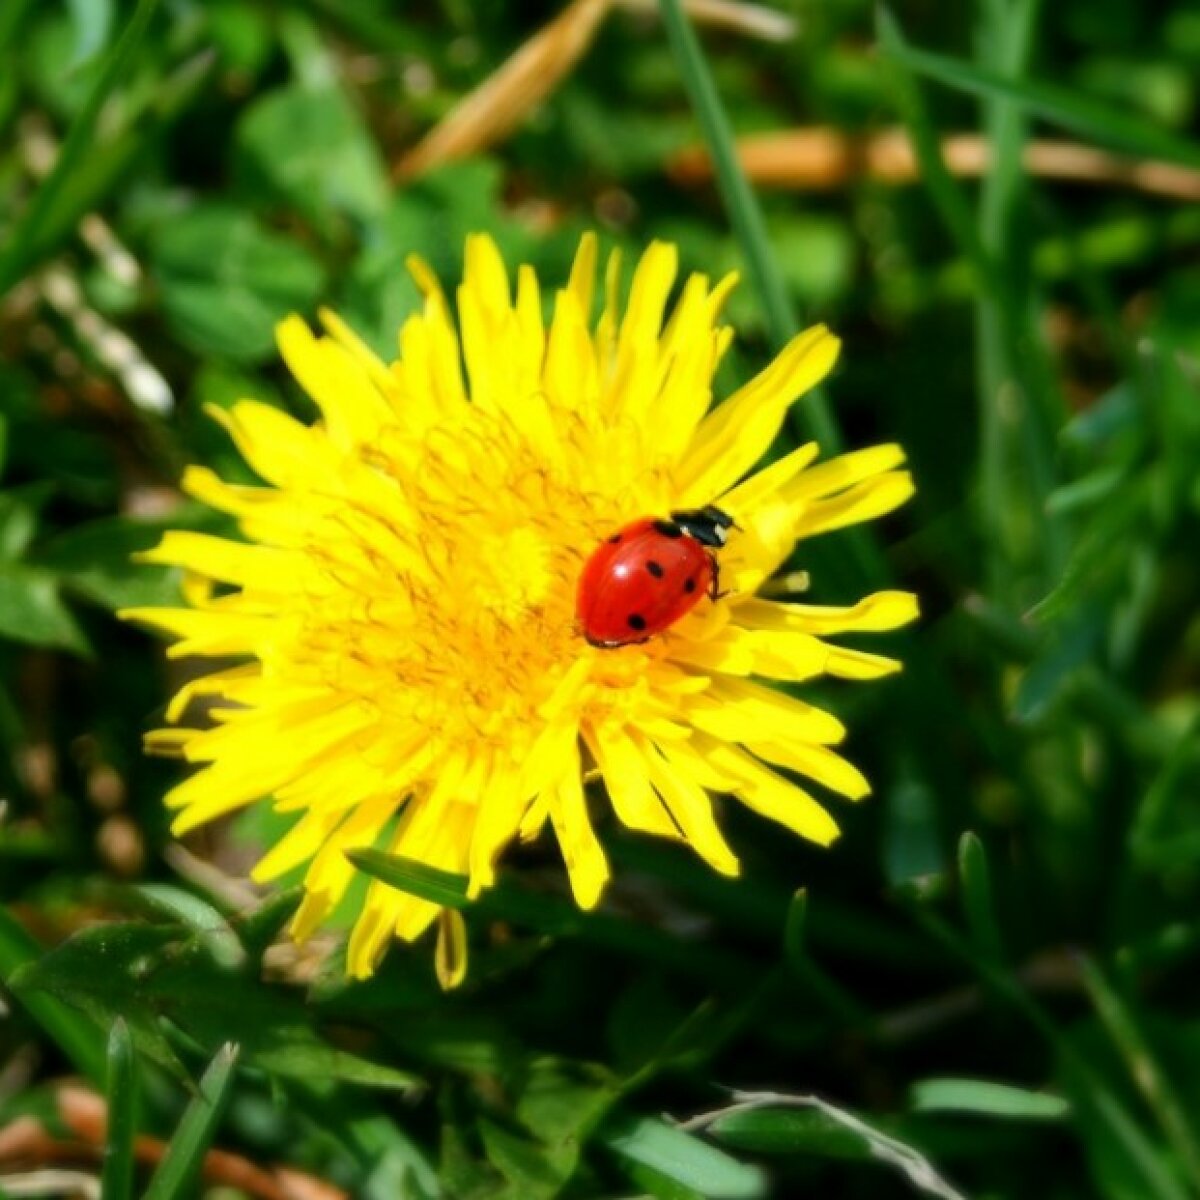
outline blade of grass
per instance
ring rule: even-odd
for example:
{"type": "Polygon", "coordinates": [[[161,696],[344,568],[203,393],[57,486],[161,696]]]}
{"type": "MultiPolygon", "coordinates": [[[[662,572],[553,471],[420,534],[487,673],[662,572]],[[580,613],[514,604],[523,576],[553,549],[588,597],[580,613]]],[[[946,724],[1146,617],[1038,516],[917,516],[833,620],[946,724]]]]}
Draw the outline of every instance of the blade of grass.
{"type": "Polygon", "coordinates": [[[123,1019],[118,1018],[113,1024],[108,1043],[107,1118],[107,1138],[101,1178],[101,1200],[133,1200],[134,1170],[134,1142],[136,1129],[137,1082],[134,1053],[128,1027],[123,1019]]]}
{"type": "Polygon", "coordinates": [[[906,899],[915,920],[932,938],[973,969],[983,984],[998,998],[1012,1006],[1042,1037],[1054,1052],[1066,1076],[1072,1080],[1078,1093],[1086,1097],[1096,1117],[1107,1129],[1115,1146],[1125,1154],[1130,1166],[1140,1174],[1145,1185],[1145,1197],[1160,1200],[1188,1200],[1188,1194],[1164,1164],[1155,1146],[1104,1079],[1063,1035],[1048,1014],[1006,970],[984,959],[949,925],[927,909],[914,893],[906,899]]]}
{"type": "Polygon", "coordinates": [[[858,1000],[856,996],[818,965],[810,955],[806,941],[808,910],[807,889],[800,889],[795,892],[784,923],[782,946],[783,969],[789,972],[839,1021],[865,1033],[873,1032],[877,1023],[873,1012],[858,1000]]]}
{"type": "MultiPolygon", "coordinates": [[[[984,108],[985,130],[990,146],[990,160],[980,193],[980,230],[985,245],[994,256],[1004,247],[1020,214],[1024,178],[1023,155],[1027,132],[1023,110],[1008,98],[993,96],[986,99],[984,108]]],[[[978,39],[980,60],[1011,80],[1021,77],[1029,63],[1041,0],[986,0],[981,6],[983,20],[978,39]]]]}
{"type": "Polygon", "coordinates": [[[35,233],[21,251],[21,272],[25,273],[52,254],[71,233],[83,216],[97,207],[129,174],[139,160],[201,92],[218,61],[214,52],[202,51],[188,60],[159,84],[155,94],[145,107],[129,114],[122,127],[103,142],[92,147],[77,164],[68,183],[55,195],[45,209],[35,233]]]}
{"type": "Polygon", "coordinates": [[[911,1105],[915,1112],[933,1112],[975,1113],[997,1118],[1038,1121],[1061,1121],[1071,1112],[1069,1101],[1060,1096],[988,1080],[968,1078],[931,1078],[916,1082],[911,1089],[911,1105]]]}
{"type": "Polygon", "coordinates": [[[191,1194],[190,1189],[202,1166],[203,1160],[215,1136],[223,1111],[231,1096],[238,1050],[234,1044],[226,1044],[214,1057],[199,1083],[198,1094],[188,1106],[160,1164],[142,1200],[178,1200],[191,1194]]]}
{"type": "Polygon", "coordinates": [[[92,146],[97,121],[104,103],[126,75],[132,60],[141,43],[157,4],[157,0],[140,0],[133,16],[115,45],[66,136],[55,165],[10,233],[8,244],[0,254],[0,297],[22,278],[30,263],[30,248],[39,240],[43,223],[92,146]]]}
{"type": "Polygon", "coordinates": [[[1145,793],[1135,812],[1129,839],[1132,860],[1141,868],[1166,866],[1172,863],[1186,863],[1195,852],[1200,830],[1192,830],[1185,834],[1173,829],[1164,830],[1166,819],[1177,807],[1182,792],[1190,786],[1189,769],[1195,761],[1200,744],[1200,713],[1179,737],[1145,793]]]}
{"type": "MultiPolygon", "coordinates": [[[[740,163],[732,129],[699,42],[679,0],[658,0],[668,37],[714,165],[717,184],[761,301],[772,343],[778,351],[797,333],[798,320],[781,273],[777,268],[760,205],[740,163]]],[[[817,441],[826,455],[837,455],[844,447],[843,435],[820,387],[808,391],[801,404],[789,410],[788,424],[806,438],[817,441]]],[[[854,528],[844,534],[848,573],[855,577],[854,586],[886,587],[891,573],[876,542],[868,531],[854,528]]]]}
{"type": "Polygon", "coordinates": [[[21,24],[32,6],[32,0],[7,0],[6,4],[0,5],[0,50],[5,50],[19,31],[21,24]]]}
{"type": "MultiPolygon", "coordinates": [[[[714,163],[717,182],[732,225],[746,259],[751,279],[759,294],[772,342],[778,350],[797,332],[798,318],[774,259],[762,211],[739,162],[730,123],[697,38],[679,0],[660,0],[660,9],[675,58],[714,163]]],[[[816,389],[808,394],[798,415],[810,436],[819,442],[827,453],[835,453],[842,447],[842,438],[824,396],[816,389]]]]}
{"type": "Polygon", "coordinates": [[[343,1113],[334,1118],[354,1155],[362,1164],[371,1182],[370,1190],[365,1193],[364,1200],[382,1200],[398,1193],[388,1185],[390,1180],[403,1181],[408,1185],[405,1191],[416,1196],[439,1196],[439,1181],[436,1171],[413,1136],[388,1115],[378,1112],[347,1116],[343,1113]]]}
{"type": "Polygon", "coordinates": [[[357,850],[348,852],[347,856],[353,865],[374,878],[410,894],[444,907],[461,911],[470,907],[471,903],[468,897],[468,882],[467,877],[440,870],[414,859],[391,855],[375,850],[357,850]]]}
{"type": "Polygon", "coordinates": [[[783,956],[785,964],[794,969],[798,969],[807,958],[807,949],[805,937],[808,902],[806,889],[800,888],[794,894],[786,916],[783,934],[783,956]]]}
{"type": "Polygon", "coordinates": [[[41,948],[5,907],[0,907],[0,981],[10,988],[33,1019],[82,1075],[98,1086],[102,1086],[106,1075],[106,1060],[103,1040],[99,1030],[85,1017],[53,997],[37,992],[23,993],[12,981],[16,971],[40,958],[41,948]]]}
{"type": "Polygon", "coordinates": [[[1091,958],[1085,955],[1080,958],[1083,981],[1094,1006],[1113,1043],[1126,1061],[1131,1077],[1156,1119],[1191,1181],[1200,1195],[1200,1138],[1185,1108],[1145,1039],[1129,1006],[1091,958]]]}
{"type": "MultiPolygon", "coordinates": [[[[651,839],[616,840],[610,849],[615,865],[656,876],[674,892],[703,907],[706,913],[730,927],[772,937],[788,917],[796,894],[763,878],[748,876],[734,880],[716,874],[702,861],[679,854],[674,846],[651,839]]],[[[912,964],[927,948],[926,942],[897,921],[885,927],[875,918],[839,903],[832,897],[823,895],[821,903],[805,910],[803,935],[806,945],[816,945],[819,950],[835,949],[839,953],[854,953],[866,961],[904,966],[912,964]]]]}
{"type": "Polygon", "coordinates": [[[219,911],[205,900],[183,889],[168,884],[144,883],[135,889],[138,895],[148,901],[152,908],[177,920],[194,931],[203,941],[217,964],[234,972],[244,966],[247,956],[235,932],[219,911]]]}
{"type": "MultiPolygon", "coordinates": [[[[1023,597],[1013,594],[1013,565],[1030,557],[1025,512],[1031,499],[1039,507],[1052,486],[1048,468],[1054,450],[1037,437],[1037,423],[1012,419],[1012,388],[1022,374],[1012,339],[1006,336],[1005,298],[1026,324],[1031,322],[1029,246],[1023,231],[1027,226],[1027,195],[1022,160],[1027,131],[1024,112],[1007,98],[995,96],[984,99],[984,126],[991,150],[989,165],[980,189],[978,224],[981,246],[1003,278],[1004,293],[980,288],[976,298],[977,386],[980,410],[980,500],[987,555],[989,593],[1019,609],[1023,597]],[[1026,472],[1038,477],[1034,488],[1029,489],[1026,472]]],[[[1017,78],[1026,69],[1032,46],[1039,0],[989,0],[980,6],[983,19],[978,41],[980,60],[1006,77],[1017,78]]],[[[1030,404],[1035,398],[1027,393],[1022,399],[1030,404]]]]}
{"type": "Polygon", "coordinates": [[[1003,958],[1001,935],[995,913],[990,870],[985,848],[977,835],[968,830],[959,841],[958,860],[964,907],[974,943],[980,954],[993,962],[1000,962],[1003,958]]]}
{"type": "Polygon", "coordinates": [[[677,1127],[652,1117],[625,1117],[617,1118],[600,1129],[599,1141],[626,1164],[645,1166],[691,1192],[716,1200],[749,1200],[763,1195],[767,1183],[760,1167],[741,1162],[722,1150],[677,1127]]]}
{"type": "Polygon", "coordinates": [[[1191,167],[1200,167],[1200,149],[1193,143],[1114,106],[1082,96],[1070,89],[1026,77],[1016,78],[951,57],[919,49],[906,44],[895,49],[895,57],[911,70],[953,88],[978,96],[1008,99],[1020,108],[1074,133],[1109,147],[1142,156],[1162,159],[1191,167]]]}
{"type": "Polygon", "coordinates": [[[471,910],[485,917],[510,921],[516,925],[548,936],[576,938],[664,968],[710,981],[738,979],[754,969],[743,955],[687,942],[655,928],[601,912],[584,913],[568,900],[501,883],[483,892],[475,902],[467,898],[467,879],[400,856],[391,856],[375,850],[355,850],[346,855],[352,863],[372,877],[408,893],[452,909],[471,910]]]}
{"type": "Polygon", "coordinates": [[[1060,571],[1065,545],[1059,518],[1047,516],[1044,499],[1053,491],[1055,434],[1061,406],[1027,289],[1018,289],[1010,276],[1008,228],[1014,183],[1006,173],[1019,169],[1020,145],[1013,131],[1005,132],[1008,144],[995,207],[981,222],[972,212],[965,193],[946,167],[941,140],[918,84],[907,64],[908,44],[895,18],[883,7],[877,14],[878,39],[890,68],[896,105],[909,131],[923,181],[941,217],[976,275],[975,294],[982,314],[980,391],[985,469],[983,517],[992,535],[986,540],[1002,553],[994,553],[990,580],[1008,589],[1018,577],[1016,566],[1038,573],[1034,596],[1024,597],[1026,604],[1049,590],[1060,571]],[[983,236],[1004,216],[1004,236],[994,248],[983,236]],[[1022,519],[1013,523],[1004,518],[1018,505],[1022,519]],[[1011,450],[1006,444],[1010,435],[1022,439],[1019,449],[1011,450]],[[1020,469],[1020,476],[1005,477],[1010,464],[1020,469]]]}
{"type": "Polygon", "coordinates": [[[976,273],[978,289],[998,290],[999,280],[990,256],[986,252],[966,195],[947,167],[942,150],[942,144],[919,88],[905,66],[906,42],[898,24],[890,12],[881,6],[877,14],[877,38],[890,66],[890,80],[897,107],[908,131],[919,166],[921,179],[945,224],[976,273]]]}
{"type": "Polygon", "coordinates": [[[962,1193],[945,1179],[921,1151],[876,1127],[852,1112],[815,1095],[734,1092],[731,1105],[684,1121],[678,1128],[687,1131],[706,1129],[721,1141],[754,1149],[802,1153],[830,1153],[838,1157],[871,1157],[901,1173],[916,1191],[945,1200],[967,1200],[962,1193]]]}
{"type": "MultiPolygon", "coordinates": [[[[1195,207],[1164,214],[1127,216],[1075,228],[1068,238],[1059,233],[1038,240],[1030,259],[1038,282],[1054,282],[1075,279],[1080,260],[1086,260],[1090,270],[1106,272],[1129,266],[1151,264],[1155,258],[1190,250],[1200,241],[1200,208],[1195,207]]],[[[959,258],[935,269],[928,284],[912,301],[913,310],[932,304],[963,301],[973,294],[973,267],[966,259],[959,258]]]]}

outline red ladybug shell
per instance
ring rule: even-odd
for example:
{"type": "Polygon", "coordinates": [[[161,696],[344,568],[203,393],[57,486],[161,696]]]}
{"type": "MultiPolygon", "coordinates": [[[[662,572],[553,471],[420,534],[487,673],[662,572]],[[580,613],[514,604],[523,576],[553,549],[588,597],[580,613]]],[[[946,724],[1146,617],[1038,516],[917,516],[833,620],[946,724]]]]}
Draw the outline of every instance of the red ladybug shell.
{"type": "Polygon", "coordinates": [[[670,627],[713,591],[717,570],[714,556],[702,542],[684,532],[675,521],[643,518],[626,526],[598,546],[585,565],[579,581],[576,610],[585,638],[595,646],[610,648],[645,641],[670,627]]]}

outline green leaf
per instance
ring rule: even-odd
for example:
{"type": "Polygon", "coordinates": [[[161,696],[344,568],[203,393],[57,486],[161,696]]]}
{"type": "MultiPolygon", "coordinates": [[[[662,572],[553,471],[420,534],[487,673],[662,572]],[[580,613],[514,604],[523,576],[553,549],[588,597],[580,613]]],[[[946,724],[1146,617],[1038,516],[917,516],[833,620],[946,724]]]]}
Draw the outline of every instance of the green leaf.
{"type": "MultiPolygon", "coordinates": [[[[1156,158],[1191,167],[1200,167],[1200,147],[1128,112],[1058,85],[1020,77],[1009,77],[967,62],[892,41],[887,44],[888,54],[911,70],[971,95],[1009,100],[1022,109],[1102,145],[1140,156],[1156,158]]],[[[882,20],[893,20],[885,10],[881,10],[882,20]]]]}
{"type": "Polygon", "coordinates": [[[103,1040],[99,1028],[73,1009],[52,996],[39,994],[32,986],[27,990],[21,982],[21,973],[37,963],[42,952],[40,947],[6,907],[0,907],[0,979],[14,994],[22,1006],[80,1073],[100,1087],[106,1077],[106,1060],[103,1040]]]}
{"type": "Polygon", "coordinates": [[[565,271],[574,249],[574,238],[565,230],[551,236],[533,236],[524,224],[504,217],[503,178],[499,163],[480,157],[444,164],[391,196],[382,215],[372,222],[346,277],[342,280],[337,309],[385,360],[395,355],[397,331],[410,314],[420,310],[425,300],[406,267],[407,258],[418,253],[445,283],[461,276],[466,235],[486,229],[493,235],[509,263],[527,262],[565,271]]]}
{"type": "Polygon", "coordinates": [[[136,887],[136,894],[149,903],[155,914],[175,918],[202,939],[216,966],[226,970],[236,970],[246,963],[246,955],[239,939],[221,913],[205,900],[182,888],[160,883],[145,883],[136,887]]]}
{"type": "Polygon", "coordinates": [[[621,1160],[621,1168],[630,1181],[638,1187],[640,1193],[655,1197],[655,1200],[705,1200],[704,1194],[673,1179],[668,1175],[658,1171],[646,1164],[628,1160],[621,1160]]]}
{"type": "Polygon", "coordinates": [[[1012,715],[1022,722],[1034,722],[1044,717],[1096,655],[1103,635],[1106,615],[1100,602],[1090,596],[1081,594],[1081,589],[1092,589],[1103,576],[1105,569],[1094,563],[1095,573],[1089,576],[1081,563],[1069,567],[1058,589],[1048,597],[1037,613],[1046,615],[1049,636],[1044,637],[1036,657],[1024,670],[1012,701],[1012,715]]]}
{"type": "Polygon", "coordinates": [[[155,545],[167,529],[187,528],[197,524],[195,510],[184,509],[167,520],[146,521],[122,516],[104,518],[70,528],[39,546],[32,559],[35,564],[56,574],[65,588],[111,611],[124,607],[170,605],[180,603],[179,572],[171,567],[134,563],[132,556],[155,545]]]}
{"type": "Polygon", "coordinates": [[[565,1174],[549,1159],[545,1150],[529,1139],[513,1133],[491,1121],[482,1118],[478,1123],[479,1132],[488,1161],[496,1168],[513,1187],[515,1195],[535,1200],[547,1200],[558,1195],[570,1173],[565,1174]]]}
{"type": "Polygon", "coordinates": [[[252,186],[261,184],[270,193],[325,228],[336,215],[345,215],[364,222],[380,219],[389,201],[386,170],[374,140],[344,93],[335,87],[312,89],[295,85],[263,96],[247,110],[234,134],[239,168],[252,186]]]}
{"type": "Polygon", "coordinates": [[[0,50],[7,50],[16,35],[21,29],[24,21],[35,0],[10,0],[0,8],[0,50]]]}
{"type": "Polygon", "coordinates": [[[304,894],[303,888],[298,886],[273,893],[256,908],[233,922],[234,927],[244,951],[257,960],[276,939],[295,912],[304,894]]]}
{"type": "Polygon", "coordinates": [[[138,1050],[182,1080],[188,1078],[180,1061],[166,1038],[151,1003],[137,992],[137,986],[154,959],[173,940],[170,928],[139,925],[107,925],[80,932],[25,966],[14,981],[19,988],[69,1006],[85,1016],[99,1028],[108,1027],[119,1016],[125,1019],[138,1050]]]}
{"type": "Polygon", "coordinates": [[[74,51],[74,64],[78,65],[90,59],[106,45],[110,37],[115,15],[113,0],[68,0],[71,17],[75,26],[76,40],[74,51]]]}
{"type": "Polygon", "coordinates": [[[239,0],[210,0],[205,6],[208,29],[224,66],[244,77],[257,77],[268,64],[275,49],[273,23],[270,14],[248,7],[239,0]]]}
{"type": "Polygon", "coordinates": [[[1083,957],[1082,972],[1085,986],[1104,1028],[1126,1064],[1130,1077],[1139,1090],[1187,1174],[1193,1188],[1200,1192],[1200,1130],[1195,1117],[1181,1100],[1158,1059],[1144,1031],[1133,1003],[1122,996],[1092,959],[1083,957]]]}
{"type": "Polygon", "coordinates": [[[200,206],[162,225],[152,241],[151,253],[167,316],[179,338],[199,353],[220,355],[238,362],[258,362],[274,356],[274,327],[288,313],[310,309],[324,290],[324,269],[296,242],[266,230],[247,212],[219,204],[200,206]]]}
{"type": "Polygon", "coordinates": [[[994,961],[999,961],[1003,955],[1000,931],[994,908],[990,869],[983,843],[975,833],[967,830],[960,839],[958,854],[959,873],[967,919],[978,952],[994,961]]]}
{"type": "Polygon", "coordinates": [[[598,1066],[547,1056],[522,1063],[511,1076],[515,1092],[513,1112],[521,1130],[503,1126],[486,1115],[475,1121],[489,1162],[510,1183],[512,1200],[557,1197],[579,1167],[581,1154],[595,1126],[604,1118],[619,1093],[618,1081],[610,1072],[598,1066]]]}
{"type": "Polygon", "coordinates": [[[37,531],[40,510],[49,496],[51,488],[46,480],[36,484],[0,492],[0,562],[16,562],[24,556],[37,531]]]}
{"type": "Polygon", "coordinates": [[[214,1140],[225,1108],[231,1098],[238,1052],[237,1045],[227,1043],[217,1053],[199,1082],[197,1095],[188,1106],[146,1191],[143,1200],[181,1200],[191,1194],[191,1188],[200,1171],[204,1157],[214,1140]]]}
{"type": "Polygon", "coordinates": [[[1055,1121],[1065,1119],[1070,1113],[1070,1103],[1062,1097],[986,1080],[951,1078],[921,1080],[912,1088],[912,1106],[917,1111],[942,1111],[967,1113],[1015,1120],[1055,1121]]]}
{"type": "Polygon", "coordinates": [[[807,890],[802,888],[796,891],[788,908],[783,935],[783,947],[785,960],[794,969],[801,967],[808,959],[805,942],[808,905],[807,890]]]}
{"type": "Polygon", "coordinates": [[[98,208],[129,180],[143,158],[162,140],[176,120],[202,95],[216,64],[212,52],[200,52],[158,83],[144,104],[131,103],[121,108],[121,120],[115,129],[95,141],[48,204],[33,241],[26,247],[23,262],[26,270],[53,254],[73,233],[84,215],[98,208]]]}
{"type": "Polygon", "coordinates": [[[608,1037],[612,1050],[612,1060],[619,1070],[631,1074],[659,1064],[664,1051],[685,1049],[676,1039],[676,1034],[685,1030],[688,1023],[688,1011],[665,985],[661,975],[646,973],[637,975],[619,994],[609,1010],[608,1021],[608,1037]]]}
{"type": "Polygon", "coordinates": [[[1138,805],[1129,835],[1129,846],[1133,859],[1145,869],[1187,865],[1200,858],[1200,826],[1197,822],[1196,781],[1200,774],[1200,715],[1196,715],[1176,740],[1138,805]]]}
{"type": "Polygon", "coordinates": [[[25,970],[21,986],[41,990],[107,1024],[118,1014],[125,1017],[140,1051],[178,1075],[179,1059],[163,1033],[163,1018],[208,1051],[230,1039],[238,1041],[246,1061],[272,1074],[327,1091],[338,1080],[369,1087],[404,1091],[420,1083],[408,1072],[364,1058],[331,1045],[314,1025],[315,1015],[293,991],[266,983],[214,955],[214,936],[219,954],[228,947],[219,930],[199,934],[174,926],[131,923],[99,926],[80,931],[25,970]]]}
{"type": "Polygon", "coordinates": [[[467,878],[438,869],[414,859],[390,855],[371,849],[350,851],[347,856],[356,867],[377,879],[410,894],[447,908],[462,910],[469,907],[467,878]]]}
{"type": "Polygon", "coordinates": [[[940,918],[914,903],[913,916],[940,942],[973,967],[989,990],[1012,1006],[1042,1036],[1057,1055],[1062,1072],[1063,1088],[1072,1104],[1076,1126],[1087,1129],[1089,1138],[1095,1138],[1096,1155],[1121,1177],[1136,1182],[1142,1196],[1168,1200],[1185,1200],[1187,1193],[1174,1174],[1166,1158],[1141,1127],[1119,1095],[1088,1058],[1078,1052],[1043,1008],[1005,971],[992,960],[984,958],[940,918]]]}
{"type": "Polygon", "coordinates": [[[108,1044],[107,1113],[107,1139],[102,1169],[101,1194],[104,1200],[133,1200],[134,1170],[134,1141],[136,1134],[137,1092],[136,1062],[128,1027],[122,1018],[113,1021],[108,1044]]]}
{"type": "Polygon", "coordinates": [[[487,890],[474,902],[467,899],[467,879],[400,856],[391,856],[375,850],[355,850],[346,855],[355,866],[383,882],[447,908],[474,911],[555,937],[574,937],[638,958],[660,969],[675,970],[707,979],[736,978],[752,967],[746,960],[710,946],[695,945],[651,926],[604,913],[584,913],[568,899],[505,883],[487,890]]]}
{"type": "Polygon", "coordinates": [[[734,1111],[717,1118],[709,1128],[712,1135],[736,1148],[767,1154],[796,1154],[855,1161],[869,1159],[871,1155],[869,1145],[863,1136],[832,1119],[829,1115],[815,1108],[785,1108],[781,1107],[734,1111]]]}
{"type": "Polygon", "coordinates": [[[1069,1070],[1064,1072],[1063,1087],[1072,1107],[1072,1123],[1090,1164],[1093,1182],[1100,1194],[1116,1200],[1194,1200],[1195,1193],[1178,1178],[1173,1162],[1162,1146],[1149,1137],[1123,1106],[1106,1079],[1102,1087],[1095,1087],[1095,1079],[1069,1070]]]}
{"type": "Polygon", "coordinates": [[[133,16],[91,87],[83,107],[71,125],[52,170],[39,187],[28,207],[7,234],[4,251],[0,252],[0,296],[4,295],[24,274],[35,260],[34,252],[50,214],[84,158],[90,150],[100,112],[109,96],[123,81],[139,48],[157,4],[157,0],[139,0],[133,16]]]}
{"type": "Polygon", "coordinates": [[[64,649],[86,656],[90,651],[84,634],[62,600],[57,579],[49,572],[20,564],[0,563],[0,637],[32,645],[64,649]]]}
{"type": "Polygon", "coordinates": [[[924,1153],[873,1123],[816,1096],[788,1096],[771,1094],[742,1095],[729,1112],[705,1119],[710,1131],[724,1140],[750,1144],[761,1150],[835,1158],[872,1160],[885,1164],[902,1175],[921,1193],[951,1200],[961,1200],[961,1194],[946,1181],[924,1153]]]}
{"type": "Polygon", "coordinates": [[[340,1134],[351,1147],[360,1165],[363,1179],[361,1193],[363,1200],[392,1200],[410,1194],[420,1198],[438,1196],[441,1190],[434,1170],[412,1137],[389,1116],[379,1112],[366,1115],[346,1115],[335,1108],[320,1115],[322,1120],[330,1124],[337,1123],[340,1134]]]}
{"type": "Polygon", "coordinates": [[[725,1152],[680,1129],[652,1117],[622,1119],[605,1126],[599,1133],[601,1142],[621,1160],[646,1167],[681,1186],[712,1200],[748,1200],[765,1195],[766,1178],[758,1167],[740,1162],[725,1152]]]}
{"type": "Polygon", "coordinates": [[[590,1064],[545,1055],[529,1064],[516,1105],[516,1112],[524,1126],[558,1154],[564,1155],[573,1164],[586,1134],[605,1114],[618,1094],[618,1082],[606,1069],[590,1064]]]}

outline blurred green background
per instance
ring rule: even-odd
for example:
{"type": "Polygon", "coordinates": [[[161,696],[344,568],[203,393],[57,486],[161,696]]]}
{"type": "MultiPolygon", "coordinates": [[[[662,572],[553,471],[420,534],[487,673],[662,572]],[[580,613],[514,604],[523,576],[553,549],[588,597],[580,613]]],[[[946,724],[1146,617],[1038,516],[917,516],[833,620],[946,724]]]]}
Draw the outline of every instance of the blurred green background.
{"type": "MultiPolygon", "coordinates": [[[[1200,139],[1200,12],[1186,0],[901,0],[890,13],[861,0],[821,0],[773,10],[694,4],[698,51],[647,4],[467,2],[0,0],[0,976],[0,1194],[85,1196],[126,1197],[567,1197],[942,1196],[1181,1200],[1200,1196],[1200,706],[1200,139]],[[633,255],[654,237],[678,241],[686,270],[752,266],[729,309],[740,336],[721,373],[724,391],[760,367],[794,321],[827,320],[847,345],[823,399],[846,445],[899,440],[909,449],[919,496],[868,538],[838,534],[800,550],[817,600],[840,602],[889,582],[919,591],[925,615],[916,631],[890,640],[908,669],[882,685],[809,689],[851,723],[850,753],[877,785],[830,852],[806,846],[732,806],[725,816],[745,877],[723,881],[678,850],[602,825],[619,877],[599,915],[574,915],[553,847],[520,850],[494,899],[468,917],[476,950],[465,987],[440,994],[426,947],[396,947],[373,982],[344,983],[334,938],[297,952],[273,944],[296,896],[254,897],[243,876],[273,825],[261,813],[172,847],[160,801],[177,768],[141,755],[172,683],[160,644],[114,620],[115,607],[173,598],[178,579],[128,560],[168,526],[218,524],[174,489],[185,462],[248,476],[202,407],[249,395],[310,414],[273,351],[273,322],[328,302],[385,354],[418,298],[402,263],[416,249],[453,284],[466,232],[484,230],[553,282],[588,227],[633,255]],[[415,165],[408,152],[468,94],[550,21],[578,33],[575,62],[553,47],[518,97],[513,130],[485,148],[469,127],[460,160],[415,165]],[[838,159],[792,141],[750,172],[761,210],[730,173],[715,187],[695,150],[722,142],[723,119],[738,137],[819,128],[838,159]],[[895,180],[875,156],[887,138],[912,149],[895,180]],[[721,106],[690,100],[711,73],[721,106]]],[[[776,450],[830,425],[806,400],[776,450]]]]}

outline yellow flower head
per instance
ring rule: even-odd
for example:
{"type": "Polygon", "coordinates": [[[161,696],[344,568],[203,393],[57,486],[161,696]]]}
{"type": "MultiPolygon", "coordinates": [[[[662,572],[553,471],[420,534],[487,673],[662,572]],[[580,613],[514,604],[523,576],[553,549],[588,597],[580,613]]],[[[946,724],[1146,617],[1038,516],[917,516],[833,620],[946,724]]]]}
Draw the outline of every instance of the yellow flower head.
{"type": "MultiPolygon", "coordinates": [[[[818,447],[810,444],[748,476],[774,440],[790,404],[831,370],[840,344],[823,326],[797,336],[767,369],[710,412],[712,376],[732,334],[717,321],[733,281],[691,276],[664,322],[678,264],[674,247],[654,243],[638,264],[624,313],[619,312],[616,256],[608,264],[603,312],[591,322],[597,243],[586,236],[547,327],[534,271],[521,267],[514,291],[492,240],[469,238],[456,320],[426,265],[410,263],[426,302],[400,331],[398,359],[384,364],[333,313],[322,314],[326,337],[291,317],[278,329],[282,357],[322,413],[311,427],[254,400],[215,413],[266,487],[233,486],[202,467],[187,470],[185,490],[237,519],[246,542],[188,532],[169,533],[147,559],[185,568],[191,608],[137,609],[124,614],[175,636],[170,656],[244,657],[247,663],[190,682],[167,709],[177,723],[196,696],[215,698],[212,728],[172,727],[150,740],[201,767],[167,796],[178,834],[266,797],[296,821],[254,870],[263,881],[308,863],[294,936],[306,937],[342,899],[354,871],[346,851],[373,844],[469,878],[472,895],[493,882],[497,858],[513,837],[532,838],[549,822],[561,848],[578,904],[597,904],[610,871],[585,803],[584,772],[596,768],[617,818],[631,828],[687,842],[719,872],[735,875],[739,866],[714,817],[712,793],[726,793],[813,842],[829,844],[838,830],[826,810],[777,766],[854,800],[869,791],[863,775],[831,749],[846,732],[834,717],[770,686],[824,675],[867,680],[899,669],[896,661],[826,643],[826,634],[896,629],[917,614],[912,595],[886,591],[845,609],[782,603],[755,595],[801,539],[887,513],[913,491],[900,448],[886,445],[812,466],[818,447]],[[723,598],[709,600],[647,643],[606,650],[587,644],[574,616],[581,566],[604,538],[633,520],[716,503],[737,522],[720,557],[723,598]]],[[[373,882],[348,942],[348,971],[367,977],[394,936],[414,940],[440,915],[437,906],[373,882]]],[[[463,972],[461,923],[443,913],[438,961],[444,983],[463,972]]]]}

